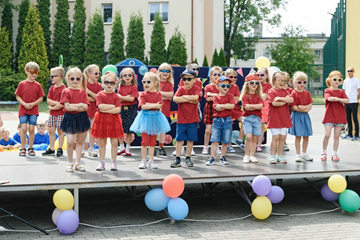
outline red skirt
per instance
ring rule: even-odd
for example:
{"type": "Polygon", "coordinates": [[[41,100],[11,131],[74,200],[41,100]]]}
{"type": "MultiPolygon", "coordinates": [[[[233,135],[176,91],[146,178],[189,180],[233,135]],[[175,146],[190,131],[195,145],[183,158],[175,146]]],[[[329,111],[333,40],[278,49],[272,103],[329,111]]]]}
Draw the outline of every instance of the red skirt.
{"type": "Polygon", "coordinates": [[[213,124],[213,122],[214,116],[213,118],[214,111],[213,107],[213,103],[212,101],[210,102],[206,102],[204,109],[203,118],[204,125],[205,124],[213,124]]]}
{"type": "Polygon", "coordinates": [[[261,118],[261,122],[266,123],[267,123],[268,119],[269,106],[269,102],[268,101],[264,101],[264,105],[261,112],[262,114],[261,118]]]}
{"type": "Polygon", "coordinates": [[[243,116],[243,112],[241,110],[240,106],[237,104],[235,104],[235,106],[233,110],[231,112],[231,116],[232,120],[238,119],[239,118],[243,116]]]}
{"type": "Polygon", "coordinates": [[[95,138],[122,138],[124,137],[124,133],[122,125],[122,120],[119,114],[113,114],[96,112],[94,119],[94,122],[91,131],[91,135],[95,138]]]}

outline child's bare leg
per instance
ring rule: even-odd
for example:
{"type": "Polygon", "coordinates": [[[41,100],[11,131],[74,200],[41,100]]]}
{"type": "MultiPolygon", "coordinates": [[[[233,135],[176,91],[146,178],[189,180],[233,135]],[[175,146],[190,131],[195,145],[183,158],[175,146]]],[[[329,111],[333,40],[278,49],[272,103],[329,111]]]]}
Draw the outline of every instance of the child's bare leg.
{"type": "Polygon", "coordinates": [[[21,148],[24,149],[25,149],[26,141],[27,137],[26,139],[27,129],[27,123],[23,123],[25,124],[21,124],[20,138],[21,140],[21,148]]]}
{"type": "Polygon", "coordinates": [[[300,155],[301,152],[300,149],[301,136],[295,136],[295,144],[296,154],[299,155],[300,155]]]}
{"type": "Polygon", "coordinates": [[[82,132],[84,133],[77,133],[76,136],[76,164],[80,164],[80,162],[82,154],[82,147],[84,143],[86,136],[86,132],[82,132]]]}
{"type": "Polygon", "coordinates": [[[116,138],[112,138],[110,139],[111,145],[111,160],[116,160],[117,156],[117,151],[118,139],[116,138]]]}
{"type": "Polygon", "coordinates": [[[307,151],[309,140],[309,136],[305,136],[304,138],[303,136],[302,151],[303,153],[307,153],[307,151]]]}
{"type": "Polygon", "coordinates": [[[74,138],[75,140],[74,134],[67,134],[67,151],[68,159],[70,164],[73,164],[73,152],[74,138]]]}
{"type": "Polygon", "coordinates": [[[221,152],[221,156],[219,157],[225,157],[226,156],[227,148],[227,146],[230,144],[226,144],[222,143],[221,152]]]}
{"type": "Polygon", "coordinates": [[[219,143],[217,142],[212,142],[211,145],[211,157],[213,157],[215,159],[217,147],[219,146],[219,143]]]}
{"type": "Polygon", "coordinates": [[[208,147],[210,139],[212,128],[212,124],[206,124],[206,127],[204,137],[204,146],[207,147],[208,147]]]}
{"type": "Polygon", "coordinates": [[[277,152],[278,150],[278,156],[279,156],[283,154],[283,149],[286,137],[286,135],[281,135],[280,133],[279,138],[278,147],[277,152]]]}
{"type": "MultiPolygon", "coordinates": [[[[50,149],[53,150],[54,150],[54,146],[56,137],[55,135],[56,127],[49,127],[49,135],[50,149]]],[[[59,143],[59,147],[61,146],[59,143]]]]}
{"type": "Polygon", "coordinates": [[[99,138],[99,159],[101,160],[105,160],[106,148],[107,143],[107,139],[105,138],[99,138]]]}
{"type": "Polygon", "coordinates": [[[342,127],[338,126],[334,127],[334,136],[333,151],[336,152],[337,152],[339,144],[339,139],[342,127]]]}
{"type": "MultiPolygon", "coordinates": [[[[261,122],[261,136],[258,137],[258,140],[257,145],[261,145],[262,141],[263,143],[263,138],[265,123],[263,122],[261,122]]],[[[272,153],[271,155],[273,155],[272,153]]]]}
{"type": "Polygon", "coordinates": [[[278,145],[280,137],[280,134],[276,134],[278,135],[273,135],[272,138],[271,146],[270,148],[270,152],[271,156],[275,156],[276,152],[276,149],[278,145]]]}
{"type": "Polygon", "coordinates": [[[256,151],[256,145],[258,140],[258,136],[254,135],[252,135],[252,140],[250,150],[250,156],[254,156],[256,151]]]}
{"type": "Polygon", "coordinates": [[[64,139],[65,135],[63,131],[62,130],[58,128],[57,130],[59,143],[59,148],[63,148],[64,139]]]}
{"type": "MultiPolygon", "coordinates": [[[[32,148],[33,146],[35,135],[35,125],[29,125],[29,148],[32,148]]],[[[26,135],[26,132],[25,133],[26,135]]]]}
{"type": "Polygon", "coordinates": [[[184,141],[177,141],[176,144],[176,156],[179,157],[180,157],[181,151],[184,141]]]}
{"type": "Polygon", "coordinates": [[[323,150],[326,150],[328,145],[329,139],[331,135],[331,131],[333,127],[329,125],[325,125],[325,133],[323,141],[323,150]]]}
{"type": "Polygon", "coordinates": [[[147,146],[143,146],[142,144],[141,149],[141,156],[142,160],[146,159],[147,150],[147,146]]]}
{"type": "Polygon", "coordinates": [[[254,136],[250,133],[246,134],[245,150],[245,155],[246,155],[250,156],[251,150],[251,146],[252,148],[251,144],[253,140],[252,136],[254,136]]]}

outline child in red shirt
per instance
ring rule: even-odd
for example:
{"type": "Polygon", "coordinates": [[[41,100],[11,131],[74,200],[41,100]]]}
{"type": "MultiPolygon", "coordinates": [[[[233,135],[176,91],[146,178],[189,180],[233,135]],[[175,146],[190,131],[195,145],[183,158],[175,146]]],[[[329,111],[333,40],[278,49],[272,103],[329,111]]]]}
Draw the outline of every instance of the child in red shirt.
{"type": "Polygon", "coordinates": [[[73,172],[73,170],[80,172],[86,172],[85,168],[80,164],[82,153],[82,147],[84,143],[87,132],[90,128],[90,123],[89,118],[87,112],[88,107],[90,104],[87,96],[86,89],[86,82],[80,69],[75,67],[68,70],[66,77],[68,88],[64,89],[61,95],[60,104],[64,105],[65,111],[64,118],[59,128],[66,133],[67,137],[67,153],[69,162],[66,168],[66,172],[73,172]],[[73,158],[73,150],[74,142],[76,142],[76,161],[74,167],[73,158]]]}
{"type": "Polygon", "coordinates": [[[165,133],[170,131],[170,126],[167,119],[161,111],[162,105],[163,105],[161,93],[159,91],[159,80],[156,74],[151,72],[147,72],[144,76],[142,81],[143,85],[145,91],[140,94],[138,107],[142,110],[137,116],[134,121],[130,128],[130,130],[137,133],[141,133],[142,140],[141,145],[141,155],[142,159],[138,169],[143,169],[147,168],[152,169],[158,169],[153,159],[156,142],[157,135],[160,133],[165,133]],[[149,158],[148,163],[146,160],[147,146],[149,146],[149,158]]]}
{"type": "Polygon", "coordinates": [[[334,136],[333,151],[332,155],[331,160],[336,161],[340,160],[337,154],[337,149],[338,151],[340,133],[342,128],[345,127],[347,121],[346,116],[345,106],[344,105],[349,103],[349,100],[345,92],[338,87],[343,84],[343,79],[341,73],[338,71],[331,71],[326,81],[328,87],[325,91],[324,95],[325,101],[325,114],[322,122],[325,128],[325,133],[323,141],[323,151],[321,155],[321,161],[327,161],[327,155],[326,151],[331,133],[332,128],[334,128],[334,136]]]}
{"type": "Polygon", "coordinates": [[[187,167],[193,167],[193,164],[191,160],[191,154],[193,146],[194,141],[197,141],[197,125],[199,121],[199,115],[195,113],[197,112],[198,100],[201,94],[199,88],[195,86],[196,76],[196,72],[190,69],[186,69],[180,76],[183,81],[185,86],[178,88],[176,93],[173,99],[174,102],[178,104],[178,110],[176,132],[176,158],[170,166],[174,168],[181,166],[181,161],[180,156],[183,144],[185,140],[187,141],[186,156],[185,162],[187,167]]]}
{"type": "Polygon", "coordinates": [[[100,161],[98,167],[95,169],[98,171],[105,171],[105,155],[107,140],[107,138],[110,138],[111,146],[111,163],[110,170],[117,171],[116,159],[117,153],[118,138],[124,136],[122,124],[122,120],[119,114],[121,107],[120,97],[113,91],[115,87],[117,82],[117,75],[113,72],[108,72],[104,73],[102,77],[102,81],[105,87],[103,91],[99,92],[96,97],[97,101],[96,101],[98,109],[95,115],[94,120],[93,126],[91,130],[91,135],[98,139],[99,139],[99,149],[100,161]]]}
{"type": "Polygon", "coordinates": [[[278,71],[273,76],[272,83],[274,87],[269,90],[268,95],[269,107],[268,122],[268,126],[271,130],[272,135],[271,150],[270,148],[271,155],[267,158],[271,164],[275,164],[278,162],[283,163],[287,163],[286,158],[282,156],[284,144],[286,137],[287,128],[292,126],[289,110],[289,104],[293,102],[293,99],[290,95],[285,89],[287,87],[286,80],[286,73],[278,71]],[[275,155],[277,149],[277,158],[275,155]]]}
{"type": "Polygon", "coordinates": [[[228,92],[231,86],[232,81],[228,78],[224,76],[220,76],[220,78],[216,81],[216,85],[219,91],[219,94],[213,97],[214,116],[212,129],[211,140],[211,156],[206,164],[208,166],[215,165],[215,160],[216,150],[220,142],[222,143],[220,161],[224,166],[229,164],[226,158],[227,147],[231,142],[231,134],[232,124],[231,113],[235,106],[235,100],[233,95],[228,92]]]}
{"type": "Polygon", "coordinates": [[[137,102],[137,98],[139,97],[138,89],[138,85],[135,74],[134,70],[131,68],[124,68],[120,73],[120,84],[117,90],[117,92],[121,100],[121,118],[123,122],[123,130],[126,136],[125,139],[126,145],[126,149],[124,146],[124,136],[119,138],[120,144],[117,155],[125,154],[125,156],[131,156],[130,148],[131,144],[131,140],[133,132],[130,131],[130,126],[134,121],[137,115],[137,110],[136,106],[137,102]]]}
{"type": "Polygon", "coordinates": [[[59,141],[59,146],[56,153],[57,157],[63,156],[63,150],[62,150],[64,139],[64,132],[60,128],[60,126],[64,116],[64,109],[62,104],[60,104],[60,99],[62,91],[66,88],[62,81],[65,74],[65,70],[61,67],[57,67],[50,70],[50,77],[52,81],[53,86],[49,90],[47,98],[48,108],[50,111],[48,122],[49,131],[49,143],[50,141],[49,148],[41,155],[46,156],[55,156],[55,151],[54,147],[56,138],[55,132],[57,129],[59,141]]]}
{"type": "Polygon", "coordinates": [[[27,76],[27,79],[19,83],[19,84],[15,92],[16,98],[19,103],[19,112],[18,112],[21,128],[21,149],[18,156],[26,156],[26,147],[25,149],[26,137],[27,131],[29,131],[29,141],[28,156],[35,156],[35,153],[33,149],[33,146],[35,134],[35,127],[37,123],[37,119],[39,114],[39,110],[38,106],[43,100],[44,93],[40,83],[34,80],[37,78],[39,71],[39,65],[34,62],[30,62],[25,65],[25,72],[27,76]],[[26,127],[29,123],[29,129],[26,127]]]}

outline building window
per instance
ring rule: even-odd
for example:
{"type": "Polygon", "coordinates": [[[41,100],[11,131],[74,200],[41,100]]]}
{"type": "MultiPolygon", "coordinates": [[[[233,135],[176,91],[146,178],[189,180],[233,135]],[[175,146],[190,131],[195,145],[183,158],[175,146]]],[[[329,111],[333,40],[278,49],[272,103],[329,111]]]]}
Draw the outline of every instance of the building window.
{"type": "Polygon", "coordinates": [[[271,57],[270,50],[266,49],[264,49],[263,52],[263,56],[269,59],[271,59],[271,57]]]}
{"type": "Polygon", "coordinates": [[[162,17],[163,21],[164,22],[168,22],[168,3],[150,3],[149,6],[150,11],[149,12],[149,21],[154,23],[155,15],[158,11],[162,17]]]}
{"type": "Polygon", "coordinates": [[[316,56],[315,60],[321,60],[321,50],[314,50],[314,53],[316,56]]]}
{"type": "Polygon", "coordinates": [[[255,60],[256,54],[255,55],[255,50],[251,53],[249,53],[249,60],[255,60]]]}
{"type": "Polygon", "coordinates": [[[112,14],[113,16],[112,11],[113,9],[112,4],[103,4],[102,7],[103,19],[104,23],[112,23],[112,14]]]}

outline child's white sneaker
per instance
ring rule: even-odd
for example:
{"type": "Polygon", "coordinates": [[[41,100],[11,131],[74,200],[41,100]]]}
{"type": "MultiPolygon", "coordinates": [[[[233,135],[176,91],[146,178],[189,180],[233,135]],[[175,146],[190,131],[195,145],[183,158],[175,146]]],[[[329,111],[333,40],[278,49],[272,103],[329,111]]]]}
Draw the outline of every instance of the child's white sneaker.
{"type": "Polygon", "coordinates": [[[145,159],[142,159],[140,165],[139,164],[139,169],[146,169],[147,163],[145,159]]]}
{"type": "Polygon", "coordinates": [[[89,156],[92,157],[97,157],[98,155],[94,148],[89,148],[88,153],[89,156]]]}
{"type": "Polygon", "coordinates": [[[204,155],[208,155],[209,153],[209,148],[207,147],[203,147],[202,154],[204,155]]]}
{"type": "Polygon", "coordinates": [[[258,159],[254,156],[250,156],[250,162],[253,163],[258,163],[258,159]]]}
{"type": "Polygon", "coordinates": [[[147,166],[148,164],[148,168],[151,169],[157,169],[158,168],[155,163],[154,160],[149,160],[147,166]]]}
{"type": "Polygon", "coordinates": [[[243,158],[243,163],[249,163],[250,161],[250,157],[247,155],[246,154],[243,158]]]}

